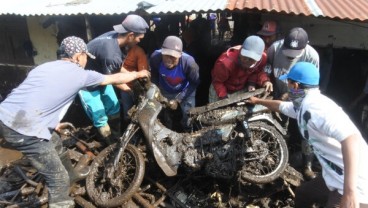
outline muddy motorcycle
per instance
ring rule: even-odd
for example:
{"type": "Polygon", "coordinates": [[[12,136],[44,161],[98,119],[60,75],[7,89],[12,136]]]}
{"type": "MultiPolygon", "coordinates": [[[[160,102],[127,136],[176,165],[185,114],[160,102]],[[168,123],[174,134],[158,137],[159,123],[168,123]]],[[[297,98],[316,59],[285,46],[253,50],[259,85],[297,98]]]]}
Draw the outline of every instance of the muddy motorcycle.
{"type": "Polygon", "coordinates": [[[244,101],[252,96],[259,96],[264,93],[264,89],[259,89],[253,92],[245,93],[234,97],[221,100],[202,107],[190,109],[190,119],[194,130],[189,133],[178,133],[166,127],[157,117],[164,108],[175,108],[176,102],[169,101],[162,96],[157,86],[151,83],[145,83],[138,104],[130,110],[131,122],[118,142],[106,148],[97,155],[91,165],[91,171],[86,180],[86,189],[91,200],[97,205],[103,207],[112,207],[121,206],[131,198],[138,190],[143,180],[145,172],[145,161],[141,151],[129,142],[138,138],[144,140],[148,150],[158,165],[167,176],[174,176],[178,174],[178,168],[192,172],[202,170],[208,176],[215,178],[234,179],[241,183],[256,183],[261,184],[268,183],[278,178],[287,166],[288,156],[288,150],[283,136],[286,132],[273,118],[270,112],[262,106],[251,106],[244,101]]]}

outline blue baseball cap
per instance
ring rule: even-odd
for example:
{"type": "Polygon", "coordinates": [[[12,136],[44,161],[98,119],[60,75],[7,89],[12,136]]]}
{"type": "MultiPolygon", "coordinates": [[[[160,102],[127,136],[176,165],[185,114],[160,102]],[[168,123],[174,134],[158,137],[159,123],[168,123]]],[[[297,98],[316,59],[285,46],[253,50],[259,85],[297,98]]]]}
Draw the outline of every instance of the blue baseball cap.
{"type": "Polygon", "coordinates": [[[299,83],[307,85],[315,85],[313,86],[319,85],[319,80],[320,76],[319,71],[315,65],[311,63],[307,62],[298,62],[291,68],[288,74],[281,75],[279,78],[281,80],[290,79],[299,83]]]}

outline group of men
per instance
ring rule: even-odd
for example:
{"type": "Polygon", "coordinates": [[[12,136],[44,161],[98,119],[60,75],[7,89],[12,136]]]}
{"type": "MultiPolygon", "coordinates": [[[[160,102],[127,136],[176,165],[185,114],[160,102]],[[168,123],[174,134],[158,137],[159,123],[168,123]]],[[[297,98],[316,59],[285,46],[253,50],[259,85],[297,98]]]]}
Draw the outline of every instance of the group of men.
{"type": "Polygon", "coordinates": [[[278,31],[276,21],[266,21],[257,36],[250,36],[246,38],[242,46],[231,47],[218,58],[212,71],[212,82],[210,89],[209,101],[213,102],[246,91],[251,91],[258,87],[264,87],[268,91],[273,91],[274,100],[268,100],[252,97],[248,103],[264,105],[273,111],[280,112],[286,116],[281,120],[288,121],[287,117],[295,118],[299,131],[303,138],[302,145],[304,164],[304,174],[308,180],[296,189],[295,207],[311,207],[316,204],[328,207],[368,207],[368,164],[363,162],[368,155],[368,147],[360,132],[347,115],[336,103],[320,93],[319,88],[320,81],[319,62],[319,56],[316,50],[308,44],[308,36],[305,30],[299,27],[291,29],[283,39],[277,40],[278,31]],[[312,160],[315,155],[322,167],[322,175],[317,176],[312,170],[312,160]]]}
{"type": "MultiPolygon", "coordinates": [[[[86,44],[82,39],[72,36],[63,40],[58,51],[59,60],[42,64],[31,71],[23,83],[12,91],[0,105],[0,135],[4,138],[6,146],[20,151],[30,159],[32,163],[44,177],[49,190],[49,207],[74,207],[74,202],[68,195],[70,180],[66,166],[60,158],[65,152],[60,144],[60,139],[52,132],[60,130],[59,122],[78,93],[85,111],[102,137],[110,141],[119,136],[121,131],[121,121],[128,122],[127,112],[134,103],[131,81],[144,77],[151,78],[152,82],[158,85],[163,95],[179,102],[183,114],[182,125],[188,128],[187,111],[195,105],[195,94],[199,81],[199,68],[193,57],[183,51],[183,45],[181,39],[175,36],[166,37],[160,50],[156,50],[148,60],[143,50],[137,46],[148,28],[146,21],[138,15],[128,15],[121,24],[115,25],[112,31],[105,33],[86,44]],[[120,104],[115,88],[120,92],[120,104]]],[[[230,97],[237,93],[254,90],[258,87],[264,87],[268,91],[273,91],[276,100],[270,101],[251,97],[250,103],[263,105],[296,119],[301,134],[305,139],[306,169],[311,180],[298,187],[296,194],[296,207],[308,207],[315,203],[327,203],[329,207],[368,207],[368,165],[363,163],[363,158],[367,156],[368,148],[360,133],[344,112],[333,101],[319,93],[319,55],[308,43],[308,35],[303,28],[293,28],[283,39],[275,41],[278,33],[277,24],[272,21],[266,21],[258,34],[247,37],[241,46],[231,47],[218,58],[212,70],[212,81],[209,94],[209,103],[230,97]],[[311,169],[312,150],[322,166],[322,177],[316,177],[311,169]]]]}

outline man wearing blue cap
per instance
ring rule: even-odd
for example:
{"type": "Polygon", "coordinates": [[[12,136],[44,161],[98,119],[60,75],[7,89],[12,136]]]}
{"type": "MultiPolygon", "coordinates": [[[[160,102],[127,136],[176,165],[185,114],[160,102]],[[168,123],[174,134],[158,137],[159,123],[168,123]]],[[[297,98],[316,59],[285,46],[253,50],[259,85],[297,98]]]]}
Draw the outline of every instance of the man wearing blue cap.
{"type": "MultiPolygon", "coordinates": [[[[97,58],[94,60],[89,60],[86,68],[105,74],[113,74],[121,71],[126,72],[127,70],[122,67],[125,59],[129,50],[138,43],[144,36],[148,27],[148,25],[144,19],[137,15],[128,15],[121,24],[113,26],[114,31],[107,32],[94,39],[87,44],[89,52],[97,58]]],[[[121,123],[120,116],[120,105],[112,85],[107,85],[80,91],[80,96],[82,104],[89,118],[93,121],[93,125],[97,128],[102,137],[109,141],[112,132],[115,138],[120,136],[120,127],[121,123]]],[[[121,85],[114,85],[122,91],[126,91],[128,87],[125,83],[121,85]]]]}
{"type": "Polygon", "coordinates": [[[322,167],[322,176],[318,176],[312,180],[303,184],[296,189],[295,207],[310,207],[316,203],[322,205],[327,203],[327,207],[364,207],[368,207],[368,163],[364,161],[368,156],[368,147],[360,132],[347,115],[335,102],[320,93],[319,88],[319,72],[314,64],[306,62],[298,62],[293,66],[288,74],[280,76],[280,80],[287,80],[288,86],[288,94],[291,101],[267,100],[254,97],[250,98],[250,103],[263,105],[274,111],[277,111],[297,120],[299,130],[304,139],[313,147],[314,154],[318,159],[322,167]]]}

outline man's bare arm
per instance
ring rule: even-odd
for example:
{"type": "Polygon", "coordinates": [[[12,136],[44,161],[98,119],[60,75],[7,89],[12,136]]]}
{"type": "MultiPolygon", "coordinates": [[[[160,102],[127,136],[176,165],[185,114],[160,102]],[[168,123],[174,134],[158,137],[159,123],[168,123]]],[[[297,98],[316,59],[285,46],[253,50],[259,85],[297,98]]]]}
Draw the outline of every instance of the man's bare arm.
{"type": "Polygon", "coordinates": [[[136,79],[145,77],[150,78],[150,72],[146,70],[141,70],[143,71],[135,72],[128,72],[122,73],[122,72],[110,75],[105,75],[105,77],[104,81],[99,84],[101,85],[107,85],[111,84],[115,85],[124,84],[128,83],[136,79]]]}

